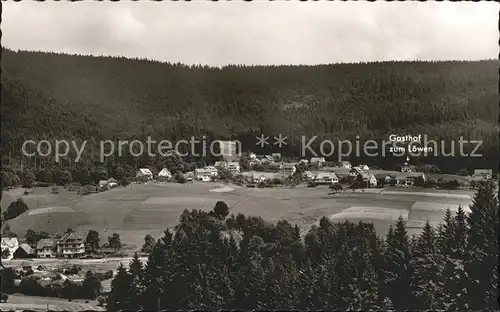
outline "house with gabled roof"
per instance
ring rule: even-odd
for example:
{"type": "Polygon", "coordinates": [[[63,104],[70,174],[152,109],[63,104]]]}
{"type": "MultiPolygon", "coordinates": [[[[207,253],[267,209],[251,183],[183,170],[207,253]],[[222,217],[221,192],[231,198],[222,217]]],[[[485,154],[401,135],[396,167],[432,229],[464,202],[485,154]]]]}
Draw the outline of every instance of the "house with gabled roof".
{"type": "Polygon", "coordinates": [[[2,237],[1,240],[1,251],[3,251],[6,249],[10,250],[9,251],[9,256],[4,260],[8,260],[13,258],[13,255],[19,246],[19,243],[17,237],[2,237]]]}
{"type": "Polygon", "coordinates": [[[148,180],[152,179],[153,178],[153,174],[150,169],[146,168],[140,168],[137,173],[136,176],[136,178],[144,178],[148,180]]]}
{"type": "Polygon", "coordinates": [[[22,259],[31,258],[35,257],[35,251],[32,247],[27,244],[20,244],[19,246],[14,253],[13,256],[14,259],[22,259]]]}
{"type": "Polygon", "coordinates": [[[334,184],[339,182],[339,178],[337,174],[335,172],[331,171],[321,171],[319,172],[318,172],[314,179],[314,182],[317,184],[334,184]]]}
{"type": "Polygon", "coordinates": [[[359,167],[355,166],[357,167],[351,167],[353,168],[349,171],[349,175],[355,177],[363,173],[363,170],[359,167]]]}
{"type": "Polygon", "coordinates": [[[51,258],[56,257],[57,248],[56,244],[57,240],[49,238],[45,238],[47,239],[42,239],[37,243],[36,250],[36,257],[39,258],[51,258]]]}
{"type": "Polygon", "coordinates": [[[158,178],[165,180],[170,180],[172,177],[172,173],[167,168],[163,168],[158,174],[158,178]]]}
{"type": "Polygon", "coordinates": [[[351,169],[352,167],[351,163],[347,161],[342,161],[339,163],[339,167],[344,168],[351,169]]]}
{"type": "Polygon", "coordinates": [[[70,258],[81,257],[85,252],[85,244],[83,238],[78,235],[77,233],[73,232],[66,232],[57,242],[57,253],[62,256],[70,258]]]}
{"type": "Polygon", "coordinates": [[[377,185],[377,180],[374,174],[370,172],[364,171],[363,171],[357,176],[360,177],[366,185],[368,187],[376,187],[377,185]]]}

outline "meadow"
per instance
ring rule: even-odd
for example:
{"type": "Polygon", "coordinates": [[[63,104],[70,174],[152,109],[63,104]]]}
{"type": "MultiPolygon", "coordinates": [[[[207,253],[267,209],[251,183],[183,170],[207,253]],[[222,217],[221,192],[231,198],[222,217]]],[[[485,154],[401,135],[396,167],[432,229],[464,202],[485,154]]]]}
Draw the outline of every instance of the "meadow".
{"type": "Polygon", "coordinates": [[[468,210],[471,193],[466,191],[429,192],[428,190],[408,189],[403,190],[386,188],[335,194],[330,194],[327,187],[308,188],[302,185],[292,188],[246,188],[213,183],[166,184],[150,183],[146,184],[135,184],[101,193],[82,196],[64,190],[57,194],[50,194],[47,189],[35,189],[32,195],[24,195],[17,190],[5,191],[2,199],[22,197],[29,206],[28,212],[10,221],[11,230],[22,237],[28,228],[53,234],[64,232],[68,228],[72,228],[84,237],[89,229],[96,229],[100,234],[102,244],[113,232],[120,234],[122,242],[127,245],[126,251],[140,250],[145,235],[149,234],[156,238],[160,237],[165,229],[174,227],[178,222],[180,214],[186,209],[196,209],[211,210],[217,201],[225,201],[230,208],[230,213],[260,216],[266,220],[274,222],[284,219],[297,224],[304,233],[323,216],[328,216],[333,220],[369,221],[374,223],[378,234],[384,235],[390,225],[401,215],[408,223],[408,229],[411,234],[418,233],[427,219],[435,224],[441,220],[444,212],[449,207],[453,212],[460,205],[468,210]]]}

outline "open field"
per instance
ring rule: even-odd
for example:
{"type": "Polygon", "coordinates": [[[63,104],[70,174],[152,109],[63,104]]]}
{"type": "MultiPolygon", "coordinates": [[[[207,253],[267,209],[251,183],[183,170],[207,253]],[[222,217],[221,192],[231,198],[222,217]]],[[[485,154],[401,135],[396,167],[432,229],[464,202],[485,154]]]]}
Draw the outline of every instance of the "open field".
{"type": "Polygon", "coordinates": [[[9,295],[8,301],[5,303],[0,303],[0,308],[2,311],[11,310],[20,310],[43,311],[51,310],[54,311],[82,311],[86,310],[103,311],[106,309],[98,307],[96,301],[90,301],[86,304],[84,300],[72,300],[71,302],[66,299],[44,297],[26,296],[18,294],[13,295],[9,295]]]}
{"type": "MultiPolygon", "coordinates": [[[[426,221],[439,222],[446,207],[456,210],[459,205],[467,208],[470,203],[470,192],[461,190],[456,191],[422,190],[406,188],[403,190],[392,188],[350,192],[328,195],[329,191],[327,187],[308,188],[301,186],[293,188],[244,188],[213,183],[165,184],[149,183],[131,185],[125,188],[117,188],[103,193],[81,196],[63,191],[58,195],[47,194],[46,204],[32,207],[28,212],[9,222],[13,231],[22,236],[27,228],[52,233],[62,233],[69,227],[84,235],[90,228],[99,231],[102,243],[114,232],[120,233],[123,243],[127,244],[130,251],[138,250],[142,246],[144,235],[149,234],[156,238],[160,237],[165,229],[176,225],[180,215],[184,209],[197,209],[210,210],[219,199],[227,203],[232,213],[259,216],[273,222],[283,219],[298,224],[304,232],[324,215],[338,221],[347,220],[358,221],[363,220],[373,222],[379,234],[385,234],[390,223],[397,219],[400,215],[407,220],[410,233],[417,233],[426,221]]],[[[35,190],[35,195],[22,196],[29,204],[31,196],[43,197],[42,190],[35,190]]]]}

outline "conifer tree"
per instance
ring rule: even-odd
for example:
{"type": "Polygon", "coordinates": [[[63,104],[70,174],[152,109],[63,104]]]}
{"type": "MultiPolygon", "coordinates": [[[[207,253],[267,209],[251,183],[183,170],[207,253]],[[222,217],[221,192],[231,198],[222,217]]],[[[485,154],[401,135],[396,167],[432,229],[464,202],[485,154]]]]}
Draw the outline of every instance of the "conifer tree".
{"type": "Polygon", "coordinates": [[[409,239],[406,229],[406,223],[400,215],[392,233],[390,227],[387,239],[387,249],[384,256],[385,259],[383,271],[384,279],[384,292],[385,296],[389,297],[397,310],[413,308],[414,302],[413,294],[411,284],[411,280],[413,273],[412,262],[409,239]]]}
{"type": "Polygon", "coordinates": [[[486,182],[479,186],[478,190],[474,197],[470,215],[467,221],[469,229],[467,237],[467,249],[465,259],[465,268],[469,283],[467,290],[467,301],[469,304],[469,309],[479,310],[480,309],[497,309],[498,264],[498,257],[499,253],[498,242],[499,233],[498,214],[498,199],[496,195],[498,191],[494,182],[486,182]]]}
{"type": "Polygon", "coordinates": [[[133,294],[130,287],[133,279],[124,266],[121,263],[117,271],[116,277],[112,280],[111,285],[111,291],[107,299],[107,311],[117,311],[123,309],[134,309],[138,308],[130,304],[130,298],[132,298],[133,294]]]}
{"type": "Polygon", "coordinates": [[[440,291],[439,284],[441,282],[442,264],[443,260],[436,245],[436,233],[428,221],[427,221],[421,234],[417,237],[412,251],[414,272],[412,282],[412,287],[414,291],[416,302],[415,309],[420,310],[432,310],[438,308],[440,299],[444,293],[440,291]]]}

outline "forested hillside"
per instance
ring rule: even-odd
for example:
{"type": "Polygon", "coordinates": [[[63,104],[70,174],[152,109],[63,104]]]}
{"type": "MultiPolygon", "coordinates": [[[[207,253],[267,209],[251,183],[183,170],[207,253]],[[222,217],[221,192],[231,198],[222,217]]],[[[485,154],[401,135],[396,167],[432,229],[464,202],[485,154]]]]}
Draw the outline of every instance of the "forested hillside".
{"type": "MultiPolygon", "coordinates": [[[[357,134],[363,139],[386,139],[390,133],[403,133],[427,134],[431,137],[457,141],[462,134],[467,140],[483,140],[482,152],[487,156],[483,159],[428,159],[424,161],[455,169],[496,165],[498,133],[498,61],[460,62],[400,62],[303,66],[231,66],[220,68],[163,63],[146,60],[3,50],[2,142],[15,158],[24,139],[86,139],[95,141],[120,138],[146,138],[149,134],[154,140],[187,138],[192,135],[199,137],[206,134],[213,139],[238,138],[255,151],[255,135],[262,133],[272,136],[281,133],[288,136],[287,150],[281,150],[286,154],[299,156],[299,136],[304,135],[310,138],[314,135],[334,140],[354,139],[357,134]]],[[[368,163],[380,162],[371,158],[368,163]]]]}

